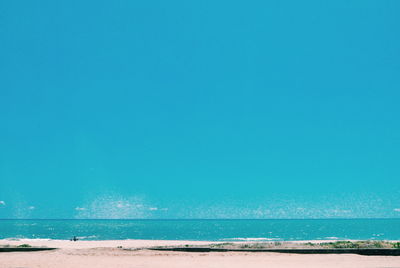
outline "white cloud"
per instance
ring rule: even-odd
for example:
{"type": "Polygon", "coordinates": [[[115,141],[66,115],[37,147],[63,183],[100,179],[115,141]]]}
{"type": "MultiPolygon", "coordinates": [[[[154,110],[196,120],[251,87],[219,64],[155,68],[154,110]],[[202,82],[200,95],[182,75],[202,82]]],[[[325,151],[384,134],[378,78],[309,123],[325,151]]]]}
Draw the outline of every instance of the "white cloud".
{"type": "Polygon", "coordinates": [[[100,195],[91,200],[90,200],[78,207],[85,208],[84,210],[75,209],[76,213],[75,218],[107,219],[112,219],[145,218],[151,216],[151,212],[147,209],[152,206],[149,206],[145,203],[142,197],[134,196],[130,196],[126,197],[116,194],[110,194],[108,195],[100,195]]]}
{"type": "Polygon", "coordinates": [[[86,208],[80,207],[76,207],[75,210],[78,211],[82,211],[86,210],[86,208]]]}
{"type": "Polygon", "coordinates": [[[6,205],[5,201],[0,201],[0,206],[5,206],[6,205]]]}
{"type": "Polygon", "coordinates": [[[28,209],[30,210],[34,210],[36,208],[33,206],[29,206],[28,209]]]}
{"type": "Polygon", "coordinates": [[[129,202],[125,201],[126,202],[122,201],[118,201],[116,205],[117,208],[126,208],[131,207],[131,204],[129,202]]]}
{"type": "Polygon", "coordinates": [[[399,212],[400,212],[400,208],[395,208],[394,211],[399,212]]]}

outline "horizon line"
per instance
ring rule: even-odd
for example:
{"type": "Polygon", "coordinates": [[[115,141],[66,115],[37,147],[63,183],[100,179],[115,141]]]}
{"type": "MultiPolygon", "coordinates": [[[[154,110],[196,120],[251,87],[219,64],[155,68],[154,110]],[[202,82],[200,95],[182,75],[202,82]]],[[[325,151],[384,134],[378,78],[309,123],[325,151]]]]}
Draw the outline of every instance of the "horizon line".
{"type": "Polygon", "coordinates": [[[207,220],[213,221],[214,220],[370,220],[393,219],[400,219],[400,217],[373,217],[369,218],[363,217],[352,217],[354,218],[348,217],[349,218],[343,217],[333,217],[329,218],[0,218],[0,220],[133,220],[152,221],[157,220],[155,221],[160,221],[164,220],[166,221],[170,220],[173,221],[177,221],[181,220],[184,221],[207,220]]]}

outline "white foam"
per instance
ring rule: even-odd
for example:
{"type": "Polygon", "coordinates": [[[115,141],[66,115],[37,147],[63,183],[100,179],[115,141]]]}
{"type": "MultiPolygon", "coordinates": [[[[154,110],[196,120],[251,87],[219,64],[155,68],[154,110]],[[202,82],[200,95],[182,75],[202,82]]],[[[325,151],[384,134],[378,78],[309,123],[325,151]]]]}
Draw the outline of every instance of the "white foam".
{"type": "Polygon", "coordinates": [[[238,237],[240,238],[230,238],[220,239],[223,241],[277,241],[281,239],[275,238],[267,238],[263,237],[257,238],[242,238],[238,237]]]}
{"type": "Polygon", "coordinates": [[[92,235],[90,236],[78,236],[77,238],[81,240],[89,239],[93,239],[98,237],[96,235],[92,235]]]}

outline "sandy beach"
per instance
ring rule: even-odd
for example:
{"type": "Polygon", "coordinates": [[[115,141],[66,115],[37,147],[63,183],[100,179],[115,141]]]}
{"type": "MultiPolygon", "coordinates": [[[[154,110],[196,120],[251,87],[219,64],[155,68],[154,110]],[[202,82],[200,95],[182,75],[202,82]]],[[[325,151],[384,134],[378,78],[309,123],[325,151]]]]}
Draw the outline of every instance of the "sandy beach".
{"type": "Polygon", "coordinates": [[[57,247],[58,249],[53,251],[0,253],[0,268],[38,268],[57,267],[61,268],[78,267],[90,267],[97,268],[104,267],[111,268],[116,267],[120,268],[153,267],[244,267],[248,266],[253,267],[333,267],[337,268],[344,267],[362,267],[391,268],[400,267],[400,257],[386,256],[363,256],[352,254],[338,254],[320,255],[314,254],[308,255],[272,253],[241,253],[237,252],[209,253],[165,252],[146,250],[145,247],[173,245],[202,245],[209,244],[209,242],[189,241],[130,240],[104,241],[79,241],[75,242],[60,240],[21,240],[17,241],[1,240],[0,245],[18,245],[26,243],[35,246],[57,247]],[[119,248],[121,247],[134,249],[129,251],[119,248]]]}

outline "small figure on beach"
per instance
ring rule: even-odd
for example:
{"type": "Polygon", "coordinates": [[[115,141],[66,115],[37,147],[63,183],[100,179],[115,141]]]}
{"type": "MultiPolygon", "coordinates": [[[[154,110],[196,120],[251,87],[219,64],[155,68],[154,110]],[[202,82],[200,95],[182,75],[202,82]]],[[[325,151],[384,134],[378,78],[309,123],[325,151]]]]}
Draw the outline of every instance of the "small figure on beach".
{"type": "Polygon", "coordinates": [[[78,241],[79,239],[75,236],[70,240],[73,241],[78,241]]]}

